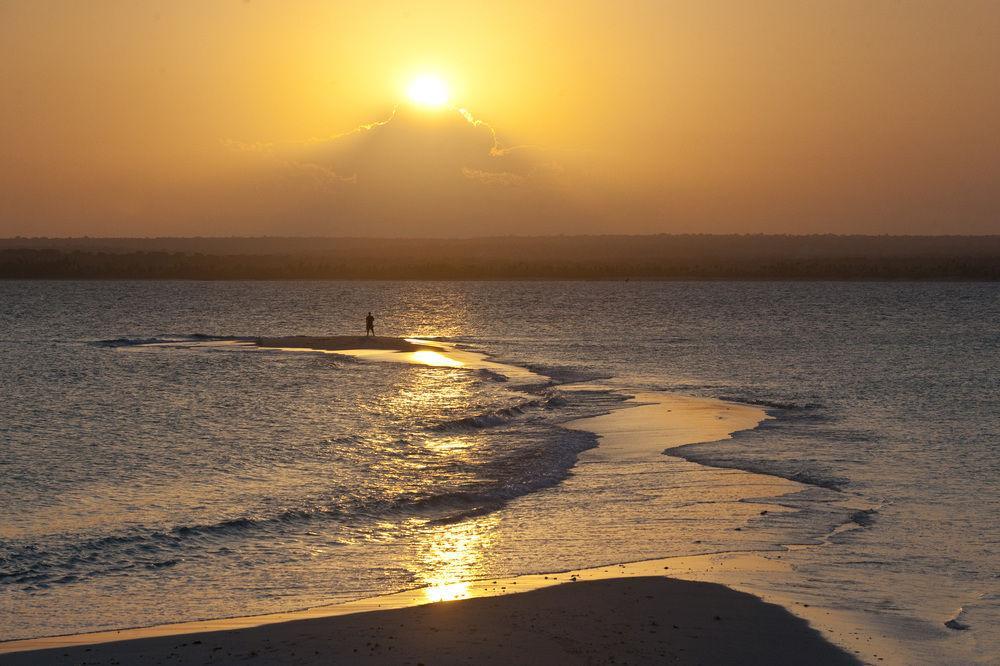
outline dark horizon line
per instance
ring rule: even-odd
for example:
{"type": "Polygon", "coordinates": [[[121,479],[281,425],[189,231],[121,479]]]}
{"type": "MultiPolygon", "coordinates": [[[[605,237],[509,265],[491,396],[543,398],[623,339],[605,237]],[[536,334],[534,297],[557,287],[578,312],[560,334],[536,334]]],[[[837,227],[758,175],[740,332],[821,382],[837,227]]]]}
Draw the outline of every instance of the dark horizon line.
{"type": "Polygon", "coordinates": [[[1000,235],[978,236],[744,235],[660,235],[509,236],[456,239],[397,239],[350,237],[234,237],[93,238],[52,240],[0,240],[0,278],[291,279],[641,279],[1000,279],[1000,235]]]}
{"type": "Polygon", "coordinates": [[[0,241],[60,241],[89,240],[112,241],[117,240],[140,241],[189,240],[352,240],[379,241],[446,240],[454,241],[463,240],[481,241],[499,239],[526,239],[609,238],[758,238],[839,238],[870,239],[965,239],[1000,238],[1000,230],[996,233],[970,234],[943,233],[939,234],[894,234],[890,233],[876,234],[848,233],[778,233],[764,232],[722,233],[699,232],[613,233],[548,234],[518,234],[471,236],[369,236],[347,235],[205,235],[125,236],[115,235],[47,236],[0,236],[0,241]]]}

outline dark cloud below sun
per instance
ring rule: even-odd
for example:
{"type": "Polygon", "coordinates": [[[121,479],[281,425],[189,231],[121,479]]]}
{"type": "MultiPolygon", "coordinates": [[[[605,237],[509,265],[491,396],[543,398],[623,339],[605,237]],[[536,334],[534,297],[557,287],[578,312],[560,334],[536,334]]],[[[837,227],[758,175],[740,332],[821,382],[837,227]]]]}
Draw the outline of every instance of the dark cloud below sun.
{"type": "Polygon", "coordinates": [[[491,126],[458,109],[427,111],[400,105],[386,121],[377,122],[336,137],[290,145],[254,147],[253,153],[263,156],[269,163],[264,180],[272,211],[284,210],[304,227],[297,232],[336,235],[408,235],[457,236],[505,233],[511,220],[529,215],[539,220],[539,228],[563,228],[576,216],[564,186],[562,167],[536,148],[504,146],[491,126]]]}

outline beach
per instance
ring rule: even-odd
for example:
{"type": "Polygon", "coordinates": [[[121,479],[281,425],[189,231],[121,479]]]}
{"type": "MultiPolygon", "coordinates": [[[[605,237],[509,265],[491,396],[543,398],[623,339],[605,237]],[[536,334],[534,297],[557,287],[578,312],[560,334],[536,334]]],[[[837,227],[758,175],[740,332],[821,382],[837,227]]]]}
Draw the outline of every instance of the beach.
{"type": "Polygon", "coordinates": [[[567,663],[590,664],[734,663],[749,664],[856,664],[855,660],[823,640],[815,630],[780,607],[718,585],[688,582],[659,577],[575,582],[518,594],[436,603],[409,608],[285,622],[246,629],[168,636],[4,655],[0,661],[11,666],[43,663],[90,664],[215,664],[238,663],[285,664],[369,663],[378,664],[458,664],[567,663]]]}
{"type": "MultiPolygon", "coordinates": [[[[294,664],[353,662],[416,664],[515,663],[528,659],[545,663],[718,663],[779,664],[783,663],[850,664],[857,660],[825,639],[811,624],[778,605],[719,584],[667,577],[672,570],[693,579],[738,570],[718,556],[643,561],[591,569],[490,580],[459,580],[384,596],[285,613],[181,623],[125,630],[0,643],[2,663],[119,663],[232,663],[259,659],[261,663],[294,664]]],[[[567,423],[566,427],[598,434],[601,444],[587,453],[588,459],[642,462],[672,447],[730,438],[736,432],[754,427],[768,416],[761,408],[702,398],[649,392],[636,394],[611,413],[567,423]]],[[[384,361],[421,362],[411,353],[430,350],[461,361],[468,371],[504,366],[446,344],[389,338],[331,337],[256,339],[256,346],[293,351],[341,352],[384,361]]],[[[789,488],[771,488],[772,493],[794,490],[795,484],[781,481],[789,488]]],[[[579,391],[594,388],[586,384],[567,387],[579,391]]]]}
{"type": "Polygon", "coordinates": [[[919,666],[1000,666],[1000,0],[843,0],[539,2],[0,0],[2,82],[0,176],[0,664],[727,664],[919,666]]]}
{"type": "MultiPolygon", "coordinates": [[[[7,381],[0,500],[8,509],[0,523],[0,661],[23,663],[66,652],[78,662],[118,659],[106,645],[193,647],[208,634],[221,633],[212,661],[265,654],[259,644],[236,648],[242,636],[269,638],[308,622],[318,642],[348,620],[374,638],[381,612],[407,617],[494,602],[503,626],[537,612],[553,629],[517,629],[518,643],[552,640],[589,658],[622,661],[620,637],[599,630],[625,611],[603,605],[611,588],[663,606],[650,614],[679,612],[660,583],[710,598],[718,589],[787,611],[786,620],[754,629],[764,637],[802,626],[828,648],[870,664],[991,663],[996,637],[990,480],[982,477],[992,423],[973,418],[989,395],[948,370],[988,358],[990,332],[979,315],[994,293],[974,287],[933,287],[942,306],[908,328],[914,302],[931,287],[774,285],[331,283],[109,284],[65,282],[3,287],[19,316],[0,357],[7,381]],[[933,372],[907,375],[910,352],[949,338],[964,344],[935,348],[933,372]],[[893,325],[880,326],[846,306],[861,301],[880,303],[893,325]],[[644,313],[645,329],[622,337],[616,319],[619,308],[644,313]],[[358,337],[357,312],[377,312],[378,337],[358,337]],[[537,317],[526,303],[550,302],[560,317],[537,317]],[[307,328],[298,323],[317,307],[328,314],[307,328]],[[826,328],[812,325],[819,312],[829,313],[826,328]],[[590,619],[577,617],[581,604],[594,611],[590,619]],[[929,486],[928,475],[955,479],[929,486]],[[926,376],[955,390],[938,391],[926,376]]],[[[629,663],[697,649],[670,635],[643,646],[639,628],[619,628],[635,648],[629,663]]],[[[483,646],[459,631],[441,635],[456,655],[475,654],[483,646]]],[[[696,636],[713,646],[727,641],[726,612],[696,636]]],[[[417,629],[407,648],[418,664],[444,643],[424,644],[417,629]]],[[[506,638],[484,619],[478,635],[506,638]]],[[[301,650],[285,645],[280,658],[304,658],[301,650]]]]}

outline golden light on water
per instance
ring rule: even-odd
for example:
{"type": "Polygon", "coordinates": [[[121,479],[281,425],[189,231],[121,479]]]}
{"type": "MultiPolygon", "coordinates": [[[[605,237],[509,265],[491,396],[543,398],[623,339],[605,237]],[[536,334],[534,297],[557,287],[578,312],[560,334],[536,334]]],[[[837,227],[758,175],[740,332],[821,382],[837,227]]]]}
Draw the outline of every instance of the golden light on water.
{"type": "Polygon", "coordinates": [[[466,582],[458,582],[450,584],[443,584],[425,588],[424,592],[426,599],[430,602],[451,601],[468,597],[470,583],[466,582]]]}
{"type": "Polygon", "coordinates": [[[452,437],[448,438],[437,438],[427,441],[426,446],[430,449],[442,453],[450,453],[459,452],[469,448],[472,445],[469,438],[465,437],[452,437]]]}
{"type": "Polygon", "coordinates": [[[481,562],[483,553],[490,549],[493,536],[499,519],[494,513],[453,524],[436,527],[426,535],[423,544],[426,549],[421,559],[421,565],[425,572],[421,577],[427,585],[423,592],[428,602],[457,600],[470,596],[470,581],[482,577],[481,562]]]}
{"type": "Polygon", "coordinates": [[[438,352],[427,350],[421,350],[413,353],[411,357],[416,362],[426,365],[442,367],[461,367],[464,365],[462,362],[444,355],[438,352]]]}
{"type": "MultiPolygon", "coordinates": [[[[427,523],[414,519],[413,528],[417,535],[410,565],[426,602],[452,601],[472,596],[472,581],[483,577],[482,562],[483,554],[491,549],[498,520],[496,513],[443,524],[427,523]]],[[[396,394],[385,396],[385,400],[393,402],[390,411],[415,415],[445,414],[457,405],[467,404],[471,397],[468,383],[457,381],[442,381],[438,373],[426,372],[407,373],[396,394]]],[[[424,466],[434,464],[410,459],[392,458],[390,464],[376,470],[387,485],[398,484],[398,492],[415,492],[420,490],[424,466]]],[[[475,454],[474,437],[461,435],[439,436],[425,438],[422,444],[442,461],[470,459],[475,454]]],[[[454,352],[443,347],[440,352],[430,349],[422,349],[415,352],[391,352],[386,358],[432,366],[456,368],[467,364],[450,356],[454,352]]],[[[409,339],[416,344],[429,344],[423,339],[409,339]]],[[[390,522],[385,526],[384,534],[391,533],[392,526],[390,522]]],[[[461,483],[465,477],[460,474],[454,480],[461,483]]],[[[455,511],[473,507],[456,506],[455,511]]],[[[475,362],[469,358],[469,366],[475,362]]]]}

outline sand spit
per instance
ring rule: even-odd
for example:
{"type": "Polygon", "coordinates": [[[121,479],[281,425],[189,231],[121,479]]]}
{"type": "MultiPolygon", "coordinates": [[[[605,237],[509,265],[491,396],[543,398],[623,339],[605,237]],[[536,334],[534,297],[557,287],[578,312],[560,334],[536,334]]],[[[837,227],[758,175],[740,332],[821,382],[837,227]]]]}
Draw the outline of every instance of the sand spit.
{"type": "Polygon", "coordinates": [[[488,354],[466,350],[445,342],[415,338],[360,336],[332,336],[324,337],[302,336],[252,338],[251,344],[262,349],[275,349],[298,352],[326,352],[371,361],[383,361],[449,368],[460,368],[476,372],[495,381],[510,381],[517,386],[534,386],[551,384],[551,378],[520,367],[490,360],[488,354]]]}
{"type": "Polygon", "coordinates": [[[252,341],[259,347],[283,349],[301,349],[331,351],[362,350],[368,349],[374,350],[406,352],[425,351],[439,351],[438,347],[417,343],[403,338],[368,336],[329,336],[325,337],[309,336],[257,337],[252,341]]]}

